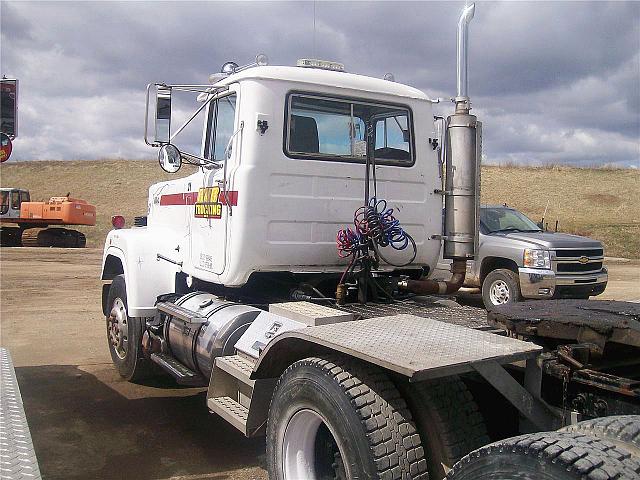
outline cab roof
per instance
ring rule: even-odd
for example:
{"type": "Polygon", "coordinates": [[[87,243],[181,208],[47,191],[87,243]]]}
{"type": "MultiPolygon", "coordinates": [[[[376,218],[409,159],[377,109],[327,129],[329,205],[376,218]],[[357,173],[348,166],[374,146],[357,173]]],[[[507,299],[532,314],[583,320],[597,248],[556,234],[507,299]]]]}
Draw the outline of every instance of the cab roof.
{"type": "Polygon", "coordinates": [[[231,75],[217,82],[215,86],[223,86],[249,79],[262,80],[271,80],[327,86],[339,89],[359,90],[365,92],[395,96],[427,101],[432,101],[425,93],[415,88],[400,83],[372,77],[350,73],[325,70],[317,68],[294,67],[288,66],[260,66],[247,69],[231,75]]]}

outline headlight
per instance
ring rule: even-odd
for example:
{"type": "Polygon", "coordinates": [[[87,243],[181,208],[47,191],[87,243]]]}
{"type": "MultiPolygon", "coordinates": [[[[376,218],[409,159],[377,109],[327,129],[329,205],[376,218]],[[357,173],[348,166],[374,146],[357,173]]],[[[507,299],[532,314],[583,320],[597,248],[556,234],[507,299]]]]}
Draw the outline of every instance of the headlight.
{"type": "Polygon", "coordinates": [[[550,254],[548,250],[524,249],[524,266],[532,268],[540,268],[551,269],[551,265],[550,254]]]}

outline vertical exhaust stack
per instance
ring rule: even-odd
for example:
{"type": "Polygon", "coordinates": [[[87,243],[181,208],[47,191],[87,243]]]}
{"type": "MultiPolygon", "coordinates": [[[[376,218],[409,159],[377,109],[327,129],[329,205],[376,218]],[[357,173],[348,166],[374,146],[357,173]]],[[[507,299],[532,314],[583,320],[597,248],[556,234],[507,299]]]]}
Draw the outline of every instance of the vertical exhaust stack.
{"type": "Polygon", "coordinates": [[[474,15],[475,3],[464,8],[458,23],[457,40],[457,95],[454,100],[456,106],[455,113],[447,118],[445,147],[446,169],[445,192],[444,258],[453,260],[451,267],[452,277],[447,281],[421,280],[403,280],[398,283],[399,288],[418,294],[453,294],[463,285],[466,271],[466,262],[475,256],[479,208],[479,160],[481,156],[481,124],[474,115],[469,114],[470,107],[467,70],[468,64],[468,25],[474,15]]]}
{"type": "Polygon", "coordinates": [[[445,145],[446,165],[445,198],[444,258],[463,261],[475,258],[479,200],[478,189],[478,163],[480,155],[480,126],[475,116],[468,113],[471,108],[468,93],[468,25],[474,15],[475,3],[464,8],[458,23],[457,40],[457,95],[454,100],[455,104],[455,113],[447,118],[447,125],[445,145]]]}

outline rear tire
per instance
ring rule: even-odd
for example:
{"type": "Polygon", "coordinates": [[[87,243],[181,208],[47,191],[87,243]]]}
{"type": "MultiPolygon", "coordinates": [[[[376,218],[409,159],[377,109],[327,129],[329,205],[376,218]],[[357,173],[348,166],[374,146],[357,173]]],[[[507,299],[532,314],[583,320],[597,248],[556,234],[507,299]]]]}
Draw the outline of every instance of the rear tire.
{"type": "Polygon", "coordinates": [[[521,480],[525,479],[548,480],[638,480],[640,473],[640,462],[629,453],[606,441],[579,433],[569,432],[544,432],[515,437],[497,442],[474,451],[462,459],[447,476],[447,480],[521,480]]]}
{"type": "Polygon", "coordinates": [[[473,397],[459,377],[452,377],[412,384],[398,385],[410,407],[421,437],[428,466],[429,479],[443,479],[456,462],[473,450],[490,443],[485,422],[473,397]]]}
{"type": "Polygon", "coordinates": [[[581,422],[561,429],[561,431],[573,432],[577,432],[602,439],[613,443],[640,459],[640,415],[622,415],[618,416],[602,417],[581,422]]]}
{"type": "Polygon", "coordinates": [[[118,372],[124,379],[135,382],[147,377],[152,373],[151,365],[142,355],[142,337],[144,325],[144,320],[136,317],[129,317],[127,313],[127,299],[124,275],[119,275],[114,278],[109,290],[107,303],[108,313],[106,319],[108,344],[112,360],[118,372]]]}
{"type": "Polygon", "coordinates": [[[482,285],[482,298],[486,309],[490,309],[496,306],[511,303],[519,302],[522,297],[519,282],[519,278],[517,274],[511,270],[507,269],[498,269],[490,272],[485,278],[482,285]]]}
{"type": "Polygon", "coordinates": [[[340,356],[328,356],[319,358],[308,358],[294,363],[280,377],[272,398],[267,425],[267,457],[269,477],[273,480],[308,479],[427,479],[426,462],[420,440],[407,405],[387,375],[378,368],[340,356]]]}

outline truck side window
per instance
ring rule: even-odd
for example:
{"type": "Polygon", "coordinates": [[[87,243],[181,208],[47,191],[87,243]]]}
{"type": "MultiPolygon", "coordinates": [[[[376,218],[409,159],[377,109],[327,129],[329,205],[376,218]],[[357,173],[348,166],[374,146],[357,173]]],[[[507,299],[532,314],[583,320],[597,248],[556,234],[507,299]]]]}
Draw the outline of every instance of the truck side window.
{"type": "Polygon", "coordinates": [[[9,209],[9,192],[5,191],[2,191],[1,194],[0,210],[0,214],[4,214],[3,215],[7,213],[9,209]]]}
{"type": "Polygon", "coordinates": [[[399,114],[386,117],[382,119],[377,119],[375,131],[376,138],[375,145],[375,155],[376,159],[401,159],[405,160],[410,158],[410,148],[408,126],[408,118],[406,113],[399,114]]]}
{"type": "Polygon", "coordinates": [[[12,209],[20,209],[20,203],[19,192],[17,191],[12,191],[11,194],[11,205],[12,209]]]}
{"type": "Polygon", "coordinates": [[[411,119],[409,109],[370,103],[302,94],[290,94],[288,98],[285,134],[285,152],[289,157],[364,163],[367,153],[366,125],[371,124],[374,130],[375,140],[374,151],[376,162],[409,166],[413,164],[413,153],[411,139],[411,119]]]}
{"type": "Polygon", "coordinates": [[[209,108],[215,109],[215,115],[213,119],[214,124],[211,134],[211,140],[210,157],[217,161],[222,161],[226,160],[225,155],[225,150],[234,132],[235,121],[236,95],[232,94],[218,99],[214,102],[216,103],[209,108]]]}
{"type": "Polygon", "coordinates": [[[25,202],[30,202],[30,193],[26,191],[21,191],[20,194],[20,203],[25,202]]]}

